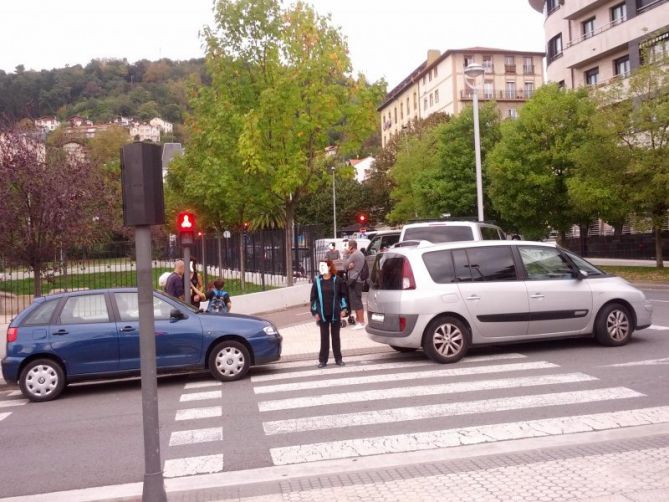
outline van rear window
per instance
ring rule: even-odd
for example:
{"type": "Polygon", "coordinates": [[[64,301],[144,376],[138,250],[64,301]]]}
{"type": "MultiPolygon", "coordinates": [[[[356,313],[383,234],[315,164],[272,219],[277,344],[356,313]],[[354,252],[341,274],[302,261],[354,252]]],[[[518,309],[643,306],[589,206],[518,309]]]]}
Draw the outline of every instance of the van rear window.
{"type": "Polygon", "coordinates": [[[474,238],[471,227],[467,226],[432,225],[423,227],[406,228],[403,240],[423,240],[435,243],[463,241],[472,241],[474,238]]]}
{"type": "Polygon", "coordinates": [[[384,253],[377,258],[372,269],[371,280],[373,289],[388,290],[403,290],[403,268],[405,259],[403,256],[384,253]]]}

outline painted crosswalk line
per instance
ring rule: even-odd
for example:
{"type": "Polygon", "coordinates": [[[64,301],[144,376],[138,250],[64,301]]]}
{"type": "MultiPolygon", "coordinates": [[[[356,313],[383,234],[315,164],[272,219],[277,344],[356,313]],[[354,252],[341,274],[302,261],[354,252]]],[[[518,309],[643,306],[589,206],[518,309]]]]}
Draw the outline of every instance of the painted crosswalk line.
{"type": "Polygon", "coordinates": [[[182,394],[180,398],[180,402],[187,402],[204,400],[217,399],[222,398],[222,393],[221,389],[216,391],[211,391],[192,393],[182,394]]]}
{"type": "Polygon", "coordinates": [[[488,390],[564,384],[599,380],[595,377],[581,373],[566,373],[568,374],[546,375],[449,383],[443,384],[385,389],[378,389],[367,391],[350,392],[266,401],[258,402],[259,411],[264,412],[300,408],[307,408],[335,404],[362,402],[377,400],[437,395],[488,390]]]}
{"type": "Polygon", "coordinates": [[[222,441],[223,437],[223,432],[222,427],[214,427],[212,428],[206,428],[172,432],[170,437],[169,446],[175,446],[180,445],[201,443],[217,441],[222,441]]]}
{"type": "Polygon", "coordinates": [[[656,330],[660,331],[665,330],[669,330],[669,328],[668,326],[658,325],[653,324],[643,330],[641,331],[650,330],[656,330]]]}
{"type": "MultiPolygon", "coordinates": [[[[364,362],[375,363],[381,361],[393,362],[415,360],[416,355],[411,353],[400,353],[394,351],[377,354],[370,354],[355,356],[349,356],[345,357],[345,363],[364,362]]],[[[528,358],[527,356],[519,353],[504,353],[506,354],[483,355],[473,355],[464,357],[459,363],[471,363],[486,362],[496,360],[507,360],[528,358]]],[[[280,362],[262,366],[258,369],[267,370],[276,370],[302,368],[312,368],[317,365],[314,360],[304,361],[280,362]]]]}
{"type": "Polygon", "coordinates": [[[0,413],[0,421],[4,420],[6,418],[11,415],[11,412],[7,412],[5,413],[0,413]]]}
{"type": "Polygon", "coordinates": [[[663,423],[669,423],[669,406],[601,413],[478,426],[434,431],[317,443],[274,448],[269,449],[274,465],[284,465],[383,454],[428,450],[502,441],[571,434],[663,423]]]}
{"type": "MultiPolygon", "coordinates": [[[[514,363],[500,365],[444,367],[440,365],[437,369],[411,372],[338,378],[324,378],[308,381],[254,386],[254,392],[258,394],[326,388],[340,386],[359,385],[373,383],[405,381],[437,377],[438,378],[486,374],[507,372],[557,368],[557,364],[542,361],[514,363]]],[[[338,370],[332,369],[328,376],[336,376],[338,370]]]]}
{"type": "Polygon", "coordinates": [[[17,400],[0,401],[0,408],[14,407],[24,405],[30,402],[26,399],[20,399],[18,400],[17,400]]]}
{"type": "Polygon", "coordinates": [[[216,454],[214,455],[191,457],[166,460],[164,464],[164,477],[170,478],[201,474],[209,474],[223,471],[223,454],[216,454]]]}
{"type": "Polygon", "coordinates": [[[407,407],[331,415],[315,416],[264,422],[263,427],[266,435],[286,434],[317,430],[329,430],[340,428],[418,420],[432,418],[485,413],[532,408],[541,408],[551,406],[560,406],[621,399],[644,397],[642,393],[623,387],[601,389],[499,398],[471,401],[407,407]]]}
{"type": "Polygon", "coordinates": [[[175,418],[175,421],[193,420],[209,418],[218,417],[222,416],[222,406],[215,406],[213,407],[193,408],[187,409],[177,410],[175,418]]]}
{"type": "Polygon", "coordinates": [[[19,390],[9,391],[8,397],[15,397],[23,395],[21,394],[23,393],[19,390]]]}
{"type": "Polygon", "coordinates": [[[218,387],[222,386],[222,382],[213,380],[206,380],[208,381],[197,382],[193,382],[185,384],[184,389],[188,390],[211,387],[218,387]]]}

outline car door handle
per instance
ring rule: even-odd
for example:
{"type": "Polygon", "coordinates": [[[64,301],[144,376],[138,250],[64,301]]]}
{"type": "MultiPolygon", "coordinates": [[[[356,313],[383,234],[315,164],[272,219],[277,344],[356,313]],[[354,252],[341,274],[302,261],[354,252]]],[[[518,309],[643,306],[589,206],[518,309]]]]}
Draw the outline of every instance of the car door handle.
{"type": "Polygon", "coordinates": [[[539,299],[544,298],[544,295],[539,293],[534,293],[536,294],[530,295],[530,298],[535,299],[539,299]]]}
{"type": "Polygon", "coordinates": [[[481,298],[477,295],[470,295],[470,296],[465,299],[472,301],[475,300],[480,300],[481,298]]]}
{"type": "Polygon", "coordinates": [[[68,331],[64,329],[61,329],[53,333],[53,335],[60,336],[65,335],[70,333],[68,331]]]}
{"type": "Polygon", "coordinates": [[[125,326],[119,331],[124,332],[131,332],[135,331],[135,328],[131,326],[125,326]]]}

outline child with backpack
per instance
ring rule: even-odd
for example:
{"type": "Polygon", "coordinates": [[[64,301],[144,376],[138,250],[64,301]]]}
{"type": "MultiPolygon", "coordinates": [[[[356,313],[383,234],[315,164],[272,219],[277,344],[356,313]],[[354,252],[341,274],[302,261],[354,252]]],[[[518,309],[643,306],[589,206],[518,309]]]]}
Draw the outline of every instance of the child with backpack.
{"type": "Polygon", "coordinates": [[[205,298],[209,301],[207,308],[207,312],[218,313],[223,313],[230,312],[231,306],[231,302],[229,294],[223,290],[224,284],[224,278],[219,278],[210,284],[205,298]]]}

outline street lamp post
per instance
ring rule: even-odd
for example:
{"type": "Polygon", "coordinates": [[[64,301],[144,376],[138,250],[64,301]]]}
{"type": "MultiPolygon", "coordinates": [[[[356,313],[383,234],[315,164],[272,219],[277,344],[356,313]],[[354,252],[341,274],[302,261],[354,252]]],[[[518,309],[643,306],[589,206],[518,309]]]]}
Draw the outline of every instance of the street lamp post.
{"type": "Polygon", "coordinates": [[[332,190],[333,212],[333,238],[335,239],[337,238],[336,231],[336,200],[335,177],[335,168],[334,164],[331,168],[332,174],[332,190]]]}
{"type": "Polygon", "coordinates": [[[483,197],[482,180],[481,155],[479,121],[478,94],[476,84],[476,78],[484,74],[484,69],[482,65],[474,63],[470,63],[464,70],[465,76],[465,82],[467,86],[473,93],[473,109],[474,131],[476,171],[477,207],[479,221],[484,221],[483,197]]]}

